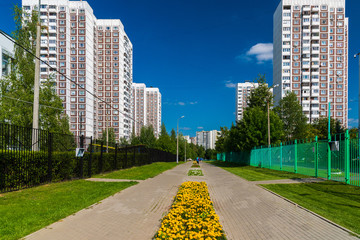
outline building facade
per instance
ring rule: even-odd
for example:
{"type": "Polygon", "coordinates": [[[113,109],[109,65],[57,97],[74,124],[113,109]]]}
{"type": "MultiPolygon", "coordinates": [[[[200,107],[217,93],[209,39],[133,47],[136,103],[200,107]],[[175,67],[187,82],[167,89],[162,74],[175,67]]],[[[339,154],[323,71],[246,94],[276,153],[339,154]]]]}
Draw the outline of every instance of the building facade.
{"type": "Polygon", "coordinates": [[[282,0],[274,14],[274,27],[273,38],[274,46],[273,67],[274,87],[274,99],[276,105],[290,90],[296,94],[305,114],[308,118],[308,122],[312,123],[317,119],[328,116],[328,103],[331,102],[330,114],[333,118],[337,119],[342,123],[344,127],[348,127],[348,18],[345,17],[345,0],[282,0]]]}
{"type": "Polygon", "coordinates": [[[260,85],[258,83],[250,82],[246,82],[244,83],[238,83],[236,89],[236,121],[240,121],[243,117],[243,114],[245,109],[248,105],[248,98],[252,89],[256,88],[260,85]]]}
{"type": "Polygon", "coordinates": [[[153,127],[155,136],[159,137],[161,130],[161,118],[162,114],[161,110],[162,106],[161,101],[161,94],[158,88],[148,87],[143,83],[133,83],[132,86],[133,92],[132,94],[133,98],[132,103],[133,101],[133,111],[134,127],[135,135],[140,135],[141,127],[150,125],[153,127]]]}
{"type": "MultiPolygon", "coordinates": [[[[54,77],[56,81],[56,90],[63,102],[63,106],[70,119],[70,130],[75,136],[83,135],[98,138],[105,128],[113,128],[117,137],[129,138],[131,134],[132,116],[130,103],[131,97],[132,69],[132,45],[127,36],[120,20],[98,20],[89,4],[85,1],[53,0],[42,0],[40,8],[40,19],[42,27],[40,56],[42,61],[48,63],[51,67],[42,62],[40,66],[40,75],[42,80],[54,77]],[[98,100],[95,96],[99,96],[102,100],[98,100]],[[56,68],[61,74],[57,73],[56,68]]],[[[30,15],[32,11],[38,9],[38,0],[23,0],[22,4],[25,15],[30,15]]]]}
{"type": "Polygon", "coordinates": [[[11,59],[13,58],[14,54],[14,43],[4,36],[2,35],[0,35],[0,60],[1,64],[0,73],[0,78],[9,74],[11,69],[11,59]]]}
{"type": "Polygon", "coordinates": [[[196,144],[204,147],[206,149],[204,150],[211,149],[215,149],[215,145],[218,135],[219,131],[215,130],[211,130],[213,131],[204,131],[196,132],[196,144]]]}

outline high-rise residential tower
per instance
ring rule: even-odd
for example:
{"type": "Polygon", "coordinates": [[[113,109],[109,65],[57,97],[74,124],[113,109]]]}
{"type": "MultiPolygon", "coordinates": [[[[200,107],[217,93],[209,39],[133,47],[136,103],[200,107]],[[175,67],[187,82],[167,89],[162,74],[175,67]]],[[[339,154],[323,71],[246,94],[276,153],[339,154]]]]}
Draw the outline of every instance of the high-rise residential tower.
{"type": "MultiPolygon", "coordinates": [[[[49,64],[52,68],[41,62],[40,69],[41,80],[54,76],[56,81],[56,90],[63,102],[63,106],[70,119],[70,130],[77,136],[81,135],[99,137],[105,128],[113,128],[117,138],[123,137],[128,138],[131,134],[132,116],[130,103],[131,95],[132,71],[132,45],[127,36],[120,20],[97,20],[89,4],[85,1],[53,0],[41,0],[40,17],[42,27],[40,56],[41,60],[49,64]],[[95,95],[99,96],[107,105],[98,100],[95,95]],[[64,75],[58,74],[55,69],[64,75]]],[[[24,15],[30,14],[32,10],[38,10],[39,0],[22,0],[24,15]]]]}
{"type": "Polygon", "coordinates": [[[210,131],[204,131],[196,132],[196,144],[204,147],[206,149],[204,150],[211,149],[215,149],[215,143],[216,143],[219,132],[220,131],[214,130],[210,131]]]}
{"type": "Polygon", "coordinates": [[[150,87],[149,88],[143,83],[132,83],[133,93],[133,108],[134,128],[135,134],[138,135],[140,134],[141,127],[149,125],[153,126],[155,136],[158,137],[161,131],[161,118],[162,114],[161,109],[162,108],[161,101],[161,94],[158,88],[150,87]]]}
{"type": "Polygon", "coordinates": [[[248,102],[248,98],[252,89],[256,88],[260,85],[258,83],[250,82],[246,82],[244,83],[239,83],[237,84],[236,93],[236,121],[240,121],[243,117],[243,114],[248,102]]]}
{"type": "Polygon", "coordinates": [[[330,113],[333,118],[338,119],[346,128],[348,124],[348,18],[345,17],[345,0],[282,0],[274,14],[274,28],[273,37],[274,45],[273,68],[274,94],[275,104],[286,95],[287,91],[292,91],[297,95],[306,116],[311,123],[318,118],[328,116],[328,103],[331,103],[330,113]]]}

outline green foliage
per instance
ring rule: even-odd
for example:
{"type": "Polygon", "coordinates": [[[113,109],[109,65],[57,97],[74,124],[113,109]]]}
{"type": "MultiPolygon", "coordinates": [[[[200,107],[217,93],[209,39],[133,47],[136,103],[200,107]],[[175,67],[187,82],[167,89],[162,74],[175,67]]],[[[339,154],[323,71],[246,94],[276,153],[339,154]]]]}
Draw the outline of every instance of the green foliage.
{"type": "Polygon", "coordinates": [[[295,93],[289,91],[284,98],[280,100],[279,105],[274,109],[279,116],[283,123],[285,137],[287,141],[298,139],[302,139],[307,137],[306,132],[308,127],[307,122],[307,118],[304,114],[302,110],[302,106],[301,106],[295,93]]]}
{"type": "MultiPolygon", "coordinates": [[[[0,100],[0,122],[10,122],[11,124],[26,127],[32,127],[33,107],[29,102],[33,102],[34,96],[35,57],[19,46],[15,45],[15,51],[14,58],[11,63],[12,70],[9,75],[0,80],[0,93],[2,97],[0,100]]],[[[68,116],[63,111],[62,102],[55,92],[55,80],[51,77],[48,79],[42,79],[43,83],[41,85],[40,91],[39,128],[53,132],[70,134],[68,116]]],[[[14,6],[14,17],[16,29],[13,33],[13,37],[17,43],[23,46],[35,55],[36,50],[35,43],[36,38],[37,12],[33,11],[31,15],[30,21],[25,22],[23,18],[23,13],[21,8],[14,6]]]]}
{"type": "Polygon", "coordinates": [[[217,140],[215,144],[215,148],[216,152],[220,153],[225,152],[226,152],[225,142],[228,137],[230,132],[228,128],[226,126],[224,127],[220,127],[220,134],[219,132],[217,140]]]}
{"type": "Polygon", "coordinates": [[[154,134],[154,130],[152,126],[153,125],[148,125],[150,126],[143,126],[141,129],[139,138],[140,144],[142,144],[150,148],[151,148],[155,147],[156,143],[156,138],[154,134]]]}
{"type": "MultiPolygon", "coordinates": [[[[313,128],[313,133],[320,139],[327,139],[328,137],[328,118],[318,118],[320,119],[316,120],[314,124],[312,124],[313,128]]],[[[331,118],[330,121],[330,127],[331,135],[332,135],[345,132],[345,130],[341,125],[341,124],[338,120],[331,118]]]]}
{"type": "Polygon", "coordinates": [[[162,123],[160,136],[159,137],[156,144],[159,149],[170,152],[175,153],[176,153],[176,143],[173,141],[172,140],[166,130],[165,124],[163,123],[162,123]]]}
{"type": "Polygon", "coordinates": [[[269,102],[271,107],[273,97],[272,92],[271,94],[270,89],[266,83],[266,79],[264,75],[259,74],[258,78],[255,79],[259,85],[258,87],[251,90],[250,95],[248,101],[249,101],[248,108],[250,108],[259,107],[261,110],[266,111],[267,109],[267,102],[269,102]]]}
{"type": "Polygon", "coordinates": [[[116,142],[116,136],[113,128],[106,128],[103,132],[101,137],[100,140],[106,145],[107,141],[109,145],[110,146],[115,146],[116,142]]]}

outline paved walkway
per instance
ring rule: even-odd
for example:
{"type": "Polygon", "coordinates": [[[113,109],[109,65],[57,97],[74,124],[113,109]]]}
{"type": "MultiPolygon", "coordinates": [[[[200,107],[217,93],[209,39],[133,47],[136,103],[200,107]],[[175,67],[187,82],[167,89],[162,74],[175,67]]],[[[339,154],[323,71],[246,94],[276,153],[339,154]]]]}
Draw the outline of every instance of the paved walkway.
{"type": "Polygon", "coordinates": [[[357,239],[347,232],[316,216],[263,189],[220,168],[204,163],[200,164],[205,176],[201,177],[188,177],[186,172],[190,169],[191,163],[185,163],[165,172],[154,178],[146,180],[136,185],[126,189],[92,206],[36,232],[26,237],[25,239],[48,240],[66,239],[87,240],[103,239],[150,240],[159,228],[161,218],[168,210],[180,184],[185,181],[207,181],[211,198],[214,203],[214,206],[229,240],[258,239],[325,239],[338,240],[357,239]]]}

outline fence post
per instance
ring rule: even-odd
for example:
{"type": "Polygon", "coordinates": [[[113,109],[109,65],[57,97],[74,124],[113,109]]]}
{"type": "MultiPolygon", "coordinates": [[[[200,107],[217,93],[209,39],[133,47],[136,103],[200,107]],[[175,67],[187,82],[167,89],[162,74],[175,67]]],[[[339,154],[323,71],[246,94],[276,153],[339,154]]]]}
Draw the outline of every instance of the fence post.
{"type": "Polygon", "coordinates": [[[125,146],[125,161],[123,165],[124,165],[124,168],[127,168],[127,152],[128,146],[125,146]]]}
{"type": "Polygon", "coordinates": [[[90,153],[88,167],[88,177],[91,177],[92,173],[92,163],[93,147],[93,140],[91,135],[90,140],[90,153]]]}
{"type": "Polygon", "coordinates": [[[345,157],[345,183],[348,184],[350,183],[350,148],[349,150],[350,144],[350,140],[348,128],[345,133],[345,154],[344,159],[345,157]]]}
{"type": "Polygon", "coordinates": [[[318,177],[318,164],[319,156],[318,152],[319,154],[318,149],[318,136],[316,136],[315,139],[315,150],[314,148],[315,155],[314,159],[315,169],[315,177],[318,177]]]}
{"type": "Polygon", "coordinates": [[[295,140],[295,152],[294,167],[294,173],[297,173],[297,149],[298,151],[297,146],[297,140],[295,140]]]}
{"type": "Polygon", "coordinates": [[[327,177],[329,181],[331,178],[331,149],[330,147],[331,137],[329,133],[328,142],[328,166],[327,173],[328,177],[327,177]]]}
{"type": "Polygon", "coordinates": [[[52,149],[53,151],[52,146],[52,137],[53,137],[51,133],[49,131],[48,136],[48,182],[51,182],[52,180],[52,149]]]}
{"type": "Polygon", "coordinates": [[[282,159],[283,151],[282,142],[280,142],[280,169],[282,172],[282,159]]]}
{"type": "Polygon", "coordinates": [[[133,165],[131,166],[136,166],[136,147],[134,147],[133,156],[133,165]]]}
{"type": "Polygon", "coordinates": [[[101,150],[100,148],[101,152],[100,155],[99,168],[99,172],[102,173],[103,169],[103,142],[101,142],[101,150]]]}
{"type": "Polygon", "coordinates": [[[117,144],[115,144],[115,149],[114,164],[114,170],[118,169],[117,168],[117,144]]]}
{"type": "MultiPolygon", "coordinates": [[[[80,157],[80,178],[83,178],[83,166],[84,164],[83,157],[84,156],[80,157]]],[[[81,135],[80,138],[80,148],[84,148],[84,135],[81,135]]]]}

